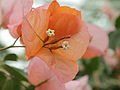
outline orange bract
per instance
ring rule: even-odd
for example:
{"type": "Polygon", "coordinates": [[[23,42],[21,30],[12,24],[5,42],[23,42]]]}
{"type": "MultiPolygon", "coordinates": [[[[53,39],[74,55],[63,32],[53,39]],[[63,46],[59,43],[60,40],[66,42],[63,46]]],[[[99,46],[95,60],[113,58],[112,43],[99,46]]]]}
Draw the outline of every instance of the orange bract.
{"type": "Polygon", "coordinates": [[[59,7],[60,7],[60,6],[56,0],[52,0],[54,1],[49,5],[48,11],[52,13],[50,14],[54,13],[55,10],[59,7]]]}
{"type": "Polygon", "coordinates": [[[58,38],[69,35],[72,35],[79,32],[81,27],[82,27],[81,23],[82,25],[81,15],[80,11],[77,10],[66,6],[61,6],[56,2],[58,1],[54,0],[50,5],[48,8],[48,11],[52,14],[50,14],[51,16],[50,17],[49,28],[55,30],[56,37],[58,38]]]}
{"type": "Polygon", "coordinates": [[[66,13],[74,15],[81,16],[81,15],[80,11],[76,10],[76,9],[65,6],[60,6],[62,7],[58,7],[54,12],[55,13],[66,13]]]}
{"type": "Polygon", "coordinates": [[[49,28],[55,30],[55,35],[56,33],[55,37],[58,38],[65,36],[72,35],[79,32],[81,27],[82,27],[81,24],[82,24],[80,18],[80,17],[70,14],[65,13],[62,13],[58,14],[54,14],[50,17],[49,28]]]}

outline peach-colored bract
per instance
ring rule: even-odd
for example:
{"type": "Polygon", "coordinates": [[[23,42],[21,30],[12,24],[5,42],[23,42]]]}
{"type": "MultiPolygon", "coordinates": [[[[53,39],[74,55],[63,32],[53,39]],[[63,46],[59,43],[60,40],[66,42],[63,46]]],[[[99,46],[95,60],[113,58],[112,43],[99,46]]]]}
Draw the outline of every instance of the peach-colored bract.
{"type": "Polygon", "coordinates": [[[35,90],[91,90],[91,88],[88,84],[88,76],[85,76],[77,80],[70,81],[66,83],[64,83],[61,81],[62,80],[58,78],[54,72],[49,66],[48,68],[48,65],[38,57],[34,57],[32,61],[30,62],[28,70],[28,78],[29,82],[36,86],[35,90]]]}
{"type": "Polygon", "coordinates": [[[25,15],[32,9],[32,0],[9,0],[9,3],[8,0],[1,0],[1,7],[3,20],[2,21],[2,25],[4,28],[8,28],[10,32],[11,35],[16,38],[20,36],[21,34],[21,24],[25,15]]]}
{"type": "Polygon", "coordinates": [[[56,0],[55,0],[49,5],[48,9],[44,9],[41,7],[36,8],[31,11],[26,17],[23,22],[22,31],[22,38],[23,42],[26,47],[26,55],[27,59],[29,59],[35,56],[37,56],[39,57],[47,63],[55,73],[59,79],[60,79],[64,82],[66,82],[71,80],[74,78],[78,71],[78,66],[76,62],[84,53],[86,50],[89,43],[90,37],[88,31],[86,30],[86,26],[80,16],[80,12],[79,11],[69,7],[62,7],[58,4],[56,0]]]}
{"type": "Polygon", "coordinates": [[[52,70],[48,67],[46,63],[41,60],[40,58],[36,57],[34,57],[34,58],[31,62],[29,66],[28,73],[28,79],[30,82],[31,83],[36,86],[36,89],[34,90],[65,90],[64,83],[62,83],[62,81],[56,77],[56,76],[52,70]]]}
{"type": "Polygon", "coordinates": [[[90,33],[91,37],[91,42],[86,52],[83,57],[85,59],[89,59],[93,58],[97,56],[103,55],[105,52],[105,51],[108,47],[108,43],[109,41],[107,33],[99,27],[95,25],[91,24],[87,24],[88,28],[88,32],[90,33]]]}

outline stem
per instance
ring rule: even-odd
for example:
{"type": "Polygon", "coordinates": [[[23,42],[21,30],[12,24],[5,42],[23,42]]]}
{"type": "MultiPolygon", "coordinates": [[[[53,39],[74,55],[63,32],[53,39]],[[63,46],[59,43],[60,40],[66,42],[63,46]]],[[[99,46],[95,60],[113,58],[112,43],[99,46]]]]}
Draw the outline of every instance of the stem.
{"type": "Polygon", "coordinates": [[[14,46],[17,41],[19,38],[19,37],[14,41],[15,42],[11,45],[14,46]]]}
{"type": "Polygon", "coordinates": [[[15,48],[22,47],[26,47],[24,46],[14,46],[19,38],[17,38],[12,45],[9,46],[4,48],[0,48],[0,52],[1,51],[11,48],[15,48]]]}
{"type": "Polygon", "coordinates": [[[0,52],[1,51],[12,48],[16,48],[21,47],[19,48],[24,48],[26,46],[11,46],[13,45],[3,48],[0,48],[0,52]]]}
{"type": "Polygon", "coordinates": [[[67,39],[71,37],[69,36],[65,37],[64,37],[60,39],[52,41],[49,43],[44,44],[43,47],[49,45],[50,44],[54,44],[64,39],[67,39]]]}
{"type": "Polygon", "coordinates": [[[49,40],[49,36],[48,35],[46,39],[45,37],[44,43],[48,41],[49,40]]]}
{"type": "Polygon", "coordinates": [[[49,80],[46,80],[42,82],[37,85],[36,87],[40,86],[48,81],[49,80]]]}

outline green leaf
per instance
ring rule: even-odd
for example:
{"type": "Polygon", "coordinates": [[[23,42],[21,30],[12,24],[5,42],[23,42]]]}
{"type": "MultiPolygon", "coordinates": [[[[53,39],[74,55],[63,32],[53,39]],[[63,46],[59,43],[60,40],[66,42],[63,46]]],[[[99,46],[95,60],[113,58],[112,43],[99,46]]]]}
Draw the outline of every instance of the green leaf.
{"type": "Polygon", "coordinates": [[[89,74],[91,74],[99,68],[100,62],[100,57],[96,57],[96,58],[91,59],[93,60],[83,60],[83,63],[85,67],[86,72],[89,74]]]}
{"type": "Polygon", "coordinates": [[[0,89],[4,87],[3,86],[6,81],[6,77],[4,72],[0,71],[0,89]]]}
{"type": "Polygon", "coordinates": [[[16,54],[9,54],[4,57],[5,62],[6,60],[15,61],[19,58],[18,57],[16,54]]]}
{"type": "Polygon", "coordinates": [[[110,40],[109,45],[111,49],[116,49],[116,47],[120,47],[120,31],[114,31],[116,32],[111,32],[109,36],[110,36],[110,40]]]}
{"type": "Polygon", "coordinates": [[[21,90],[20,84],[19,81],[16,80],[11,78],[8,78],[6,81],[6,82],[3,86],[2,90],[21,90]]]}
{"type": "Polygon", "coordinates": [[[15,78],[20,81],[23,80],[21,81],[26,81],[27,83],[27,78],[25,73],[21,70],[14,67],[12,67],[8,65],[4,64],[2,67],[8,72],[9,72],[9,75],[10,73],[13,77],[14,78],[15,78]]]}
{"type": "Polygon", "coordinates": [[[27,90],[34,90],[35,86],[31,85],[30,85],[27,90]]]}
{"type": "Polygon", "coordinates": [[[115,26],[118,30],[119,28],[120,30],[120,16],[116,19],[115,26]]]}

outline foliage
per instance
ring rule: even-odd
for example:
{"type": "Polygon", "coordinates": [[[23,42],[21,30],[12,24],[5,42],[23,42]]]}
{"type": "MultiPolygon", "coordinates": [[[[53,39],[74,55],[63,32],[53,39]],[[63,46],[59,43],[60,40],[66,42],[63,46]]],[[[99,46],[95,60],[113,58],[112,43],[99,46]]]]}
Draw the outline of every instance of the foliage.
{"type": "Polygon", "coordinates": [[[0,90],[32,90],[35,88],[28,82],[27,77],[27,75],[24,71],[14,67],[10,66],[6,64],[6,60],[9,61],[7,60],[11,61],[9,60],[14,61],[15,61],[15,60],[17,56],[15,54],[8,54],[7,57],[4,58],[4,60],[0,61],[0,90]],[[12,55],[12,58],[8,58],[11,56],[9,55],[12,55]]]}

